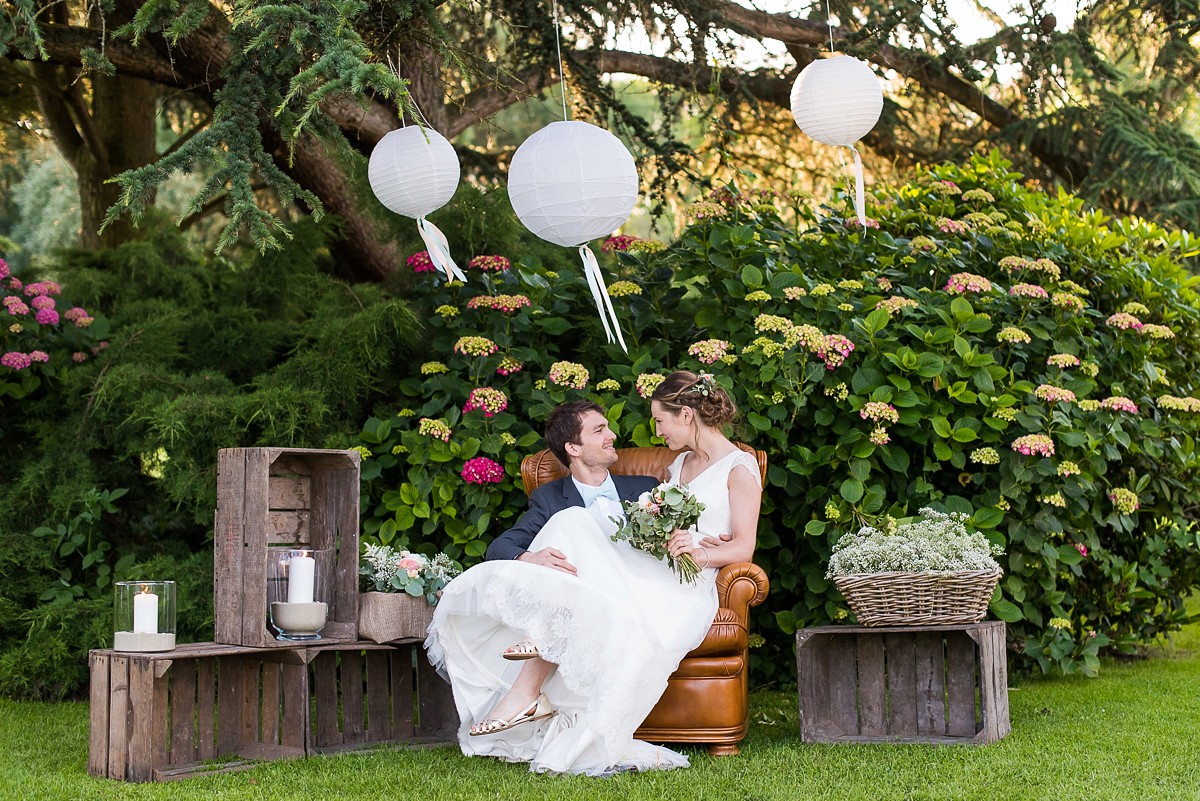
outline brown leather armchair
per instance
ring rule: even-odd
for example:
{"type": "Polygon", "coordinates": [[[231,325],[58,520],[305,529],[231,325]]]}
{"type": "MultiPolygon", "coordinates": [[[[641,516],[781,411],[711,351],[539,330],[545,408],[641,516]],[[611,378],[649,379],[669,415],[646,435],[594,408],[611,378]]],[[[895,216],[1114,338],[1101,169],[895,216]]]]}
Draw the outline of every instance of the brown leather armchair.
{"type": "MultiPolygon", "coordinates": [[[[684,657],[661,698],[634,736],[640,739],[657,742],[707,744],[709,753],[715,756],[736,755],[748,729],[748,620],[750,607],[762,604],[770,586],[765,572],[753,563],[743,562],[721,567],[717,579],[719,606],[713,625],[701,645],[684,657]]],[[[614,474],[653,476],[662,481],[678,452],[661,447],[618,449],[618,460],[610,469],[614,474]]],[[[547,482],[566,476],[569,471],[546,449],[522,460],[522,477],[527,494],[547,482]]],[[[740,443],[740,449],[755,455],[765,485],[766,455],[740,443]]]]}

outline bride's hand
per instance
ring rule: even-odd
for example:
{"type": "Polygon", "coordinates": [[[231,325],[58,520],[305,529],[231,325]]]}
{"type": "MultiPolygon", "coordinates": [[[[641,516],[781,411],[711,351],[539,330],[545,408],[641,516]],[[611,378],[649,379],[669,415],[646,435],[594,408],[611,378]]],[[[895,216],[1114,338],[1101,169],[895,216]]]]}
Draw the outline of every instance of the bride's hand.
{"type": "Polygon", "coordinates": [[[669,554],[672,558],[676,558],[685,553],[691,553],[697,550],[693,542],[691,531],[677,529],[672,535],[667,544],[667,549],[669,554]]]}

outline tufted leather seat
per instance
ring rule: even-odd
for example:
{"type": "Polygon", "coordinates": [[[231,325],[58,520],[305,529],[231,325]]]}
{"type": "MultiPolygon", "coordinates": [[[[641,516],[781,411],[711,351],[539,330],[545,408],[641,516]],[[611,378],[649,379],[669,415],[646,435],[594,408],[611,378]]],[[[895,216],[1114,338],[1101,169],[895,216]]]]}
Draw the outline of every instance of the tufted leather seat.
{"type": "MultiPolygon", "coordinates": [[[[753,563],[743,562],[721,567],[717,579],[719,610],[702,644],[685,656],[670,679],[665,693],[635,734],[638,739],[657,742],[706,744],[711,755],[736,755],[748,728],[748,620],[750,607],[762,604],[770,586],[765,572],[753,563]]],[[[660,447],[618,449],[618,460],[610,469],[614,474],[652,476],[662,481],[678,452],[660,447]]],[[[522,477],[527,494],[547,482],[569,475],[567,470],[547,449],[526,457],[521,464],[522,477]]],[[[755,455],[765,485],[766,455],[740,443],[740,449],[755,455]]]]}

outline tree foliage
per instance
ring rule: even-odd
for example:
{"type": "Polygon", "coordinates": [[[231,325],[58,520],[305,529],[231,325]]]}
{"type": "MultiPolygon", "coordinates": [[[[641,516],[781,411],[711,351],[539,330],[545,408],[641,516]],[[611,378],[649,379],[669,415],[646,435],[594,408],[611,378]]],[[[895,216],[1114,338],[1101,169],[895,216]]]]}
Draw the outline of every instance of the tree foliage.
{"type": "MultiPolygon", "coordinates": [[[[884,118],[866,141],[881,164],[915,165],[958,156],[983,143],[1006,142],[1009,156],[1031,177],[1059,182],[1110,209],[1195,228],[1200,152],[1187,116],[1196,106],[1198,8],[1194,0],[1084,3],[1074,20],[1055,20],[1040,0],[1019,13],[998,2],[973,4],[989,26],[965,36],[954,15],[968,13],[968,5],[837,0],[829,4],[835,25],[827,28],[824,3],[810,1],[792,13],[759,12],[728,0],[660,0],[653,2],[566,0],[559,5],[564,59],[574,113],[616,127],[642,157],[646,185],[662,193],[675,181],[722,180],[752,161],[760,172],[785,180],[803,139],[787,122],[788,89],[799,70],[833,46],[871,61],[888,84],[884,118]],[[677,130],[681,117],[710,117],[729,172],[715,175],[712,161],[693,161],[677,130]],[[661,114],[654,122],[630,111],[611,81],[614,74],[640,75],[659,88],[661,114]],[[655,56],[625,48],[621,43],[643,36],[655,56]]],[[[350,151],[365,153],[416,104],[430,124],[452,137],[560,81],[554,20],[545,1],[495,0],[470,5],[352,0],[324,3],[251,1],[229,5],[196,0],[107,0],[97,6],[7,0],[0,43],[9,57],[156,81],[214,107],[210,123],[156,163],[120,175],[123,192],[109,217],[142,210],[152,190],[174,170],[204,170],[206,180],[191,209],[220,201],[230,225],[224,243],[244,228],[261,247],[276,247],[287,228],[278,208],[299,201],[314,213],[333,210],[357,226],[342,239],[348,274],[381,279],[398,261],[371,199],[341,191],[336,175],[356,171],[350,151]]],[[[494,150],[485,145],[464,158],[472,168],[493,176],[503,169],[510,147],[494,150]]]]}

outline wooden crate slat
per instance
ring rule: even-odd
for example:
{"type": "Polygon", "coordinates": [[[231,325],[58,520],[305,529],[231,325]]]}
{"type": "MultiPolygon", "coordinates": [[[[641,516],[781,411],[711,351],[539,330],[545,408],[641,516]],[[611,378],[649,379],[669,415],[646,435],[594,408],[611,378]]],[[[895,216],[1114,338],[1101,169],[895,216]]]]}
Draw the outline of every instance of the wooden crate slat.
{"type": "Polygon", "coordinates": [[[407,647],[400,647],[393,650],[388,654],[389,662],[392,708],[392,737],[396,739],[411,738],[415,736],[415,697],[414,692],[415,680],[411,649],[407,647]]]}
{"type": "Polygon", "coordinates": [[[87,768],[89,775],[99,777],[107,775],[107,767],[110,697],[109,675],[111,655],[93,652],[89,656],[90,685],[89,690],[89,750],[87,768]]]}
{"type": "Polygon", "coordinates": [[[239,755],[244,755],[244,750],[248,744],[260,742],[261,677],[263,670],[263,665],[260,661],[238,657],[238,669],[242,675],[241,685],[240,708],[241,730],[239,738],[239,755]]]}
{"type": "Polygon", "coordinates": [[[917,733],[924,735],[944,735],[946,731],[945,688],[945,662],[943,636],[939,633],[917,634],[915,640],[915,661],[917,673],[917,691],[918,695],[917,718],[917,733]]]}
{"type": "Polygon", "coordinates": [[[309,714],[310,706],[309,700],[308,665],[306,661],[298,664],[281,664],[282,715],[282,725],[280,735],[280,744],[293,752],[304,753],[307,745],[310,726],[309,714]]]}
{"type": "Polygon", "coordinates": [[[911,636],[904,634],[889,634],[884,636],[886,657],[887,679],[889,689],[888,730],[889,734],[895,734],[899,732],[915,732],[917,718],[916,673],[914,643],[911,636]]]}
{"type": "Polygon", "coordinates": [[[339,702],[336,669],[336,655],[332,652],[319,653],[312,662],[312,677],[315,696],[315,745],[319,748],[341,744],[341,730],[339,724],[339,702]]]}
{"type": "Polygon", "coordinates": [[[269,485],[269,509],[274,510],[310,510],[310,495],[309,478],[305,476],[285,476],[274,476],[269,485]]]}
{"type": "Polygon", "coordinates": [[[245,519],[242,576],[242,585],[237,597],[240,601],[241,635],[237,642],[246,645],[266,645],[270,638],[266,626],[267,615],[266,596],[267,553],[268,535],[267,526],[269,482],[269,449],[253,448],[246,451],[246,468],[243,504],[245,519]]]}
{"type": "MultiPolygon", "coordinates": [[[[154,719],[153,724],[153,754],[152,765],[157,766],[167,765],[169,761],[170,738],[169,679],[159,669],[172,663],[146,660],[145,663],[154,675],[152,702],[154,719]]],[[[206,758],[201,754],[200,759],[206,758]]]]}
{"type": "Polygon", "coordinates": [[[335,566],[333,608],[337,611],[330,618],[349,624],[349,630],[337,634],[351,640],[357,640],[358,589],[359,581],[359,548],[360,498],[361,488],[358,452],[350,451],[354,458],[355,469],[338,471],[331,474],[329,506],[333,511],[334,518],[331,530],[334,540],[343,544],[336,554],[335,566]],[[352,540],[353,547],[345,546],[352,540]]]}
{"type": "Polygon", "coordinates": [[[306,544],[312,541],[310,526],[310,513],[306,510],[287,510],[285,511],[270,511],[267,515],[267,536],[269,545],[297,545],[306,544]]]}
{"type": "Polygon", "coordinates": [[[132,781],[149,781],[152,777],[154,754],[154,745],[153,740],[155,710],[151,704],[136,703],[134,699],[154,698],[154,678],[152,664],[143,660],[130,660],[129,665],[129,708],[130,718],[128,752],[128,778],[132,781]]]}
{"type": "Polygon", "coordinates": [[[828,689],[832,722],[843,734],[858,734],[858,720],[856,704],[856,684],[857,672],[855,662],[855,640],[848,638],[837,638],[827,643],[829,658],[829,682],[828,689]]]}
{"type": "Polygon", "coordinates": [[[947,734],[960,737],[972,737],[977,733],[976,708],[976,662],[974,641],[964,635],[963,637],[947,637],[946,644],[947,694],[949,713],[947,724],[947,734]]]}
{"type": "Polygon", "coordinates": [[[198,756],[195,735],[196,683],[196,659],[177,660],[168,674],[170,681],[171,736],[170,763],[174,765],[191,763],[197,761],[198,756]]]}
{"type": "Polygon", "coordinates": [[[365,730],[364,721],[365,714],[363,680],[363,660],[360,651],[346,651],[341,654],[340,679],[342,696],[343,744],[358,744],[363,742],[365,730]]]}
{"type": "Polygon", "coordinates": [[[260,741],[265,744],[278,745],[280,741],[281,681],[281,672],[284,665],[277,663],[264,664],[262,676],[261,726],[260,741]]]}
{"type": "Polygon", "coordinates": [[[887,732],[886,718],[887,698],[884,647],[882,638],[863,635],[858,635],[856,639],[859,702],[859,733],[864,736],[884,736],[887,732]]]}
{"type": "Polygon", "coordinates": [[[416,665],[418,705],[418,719],[415,733],[418,738],[429,738],[437,740],[453,740],[459,726],[459,720],[450,685],[439,675],[425,657],[419,646],[409,646],[416,655],[416,665]]]}
{"type": "Polygon", "coordinates": [[[811,632],[803,631],[797,633],[797,669],[799,677],[803,677],[799,684],[799,709],[803,739],[829,740],[841,734],[830,730],[829,697],[827,690],[829,684],[828,653],[810,640],[811,632]]]}
{"type": "Polygon", "coordinates": [[[217,758],[237,755],[242,729],[242,678],[240,658],[234,655],[217,656],[217,758]]]}
{"type": "Polygon", "coordinates": [[[388,653],[380,651],[367,651],[365,655],[366,678],[367,724],[365,742],[383,742],[392,738],[392,730],[390,716],[390,701],[389,683],[390,679],[388,653]]]}
{"type": "Polygon", "coordinates": [[[243,589],[242,564],[245,557],[244,534],[246,517],[244,508],[246,460],[244,451],[237,449],[223,449],[218,452],[217,494],[219,501],[214,517],[214,611],[215,639],[220,642],[240,642],[242,637],[242,616],[240,599],[243,589]]]}
{"type": "Polygon", "coordinates": [[[110,778],[119,779],[127,779],[128,741],[127,737],[129,700],[128,693],[128,658],[124,656],[114,655],[110,662],[109,685],[108,747],[106,775],[110,778]]]}
{"type": "Polygon", "coordinates": [[[197,743],[196,752],[199,761],[216,759],[216,708],[217,698],[216,694],[215,659],[197,659],[197,731],[196,735],[197,743]]]}

